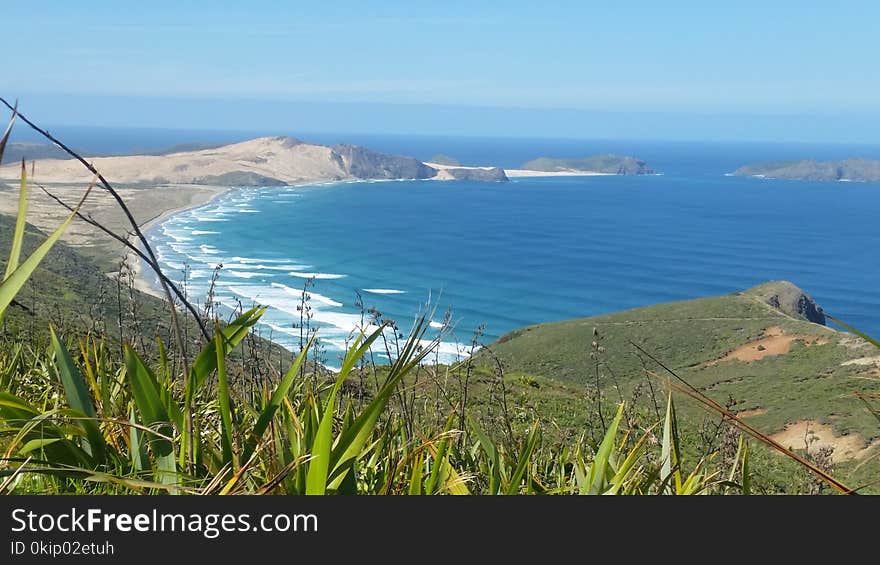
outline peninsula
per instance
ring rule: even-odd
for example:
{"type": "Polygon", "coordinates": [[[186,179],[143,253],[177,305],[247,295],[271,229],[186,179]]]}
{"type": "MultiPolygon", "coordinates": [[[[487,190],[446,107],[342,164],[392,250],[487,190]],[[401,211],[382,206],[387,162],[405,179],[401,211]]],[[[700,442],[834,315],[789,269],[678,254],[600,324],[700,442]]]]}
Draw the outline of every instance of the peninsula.
{"type": "MultiPolygon", "coordinates": [[[[429,166],[414,158],[380,153],[363,147],[345,144],[330,146],[307,143],[291,137],[265,137],[227,145],[175,152],[159,155],[136,155],[97,157],[90,160],[111,182],[127,186],[186,185],[231,186],[266,186],[353,180],[452,179],[463,177],[472,180],[507,180],[501,169],[487,168],[485,176],[467,172],[458,173],[455,167],[444,167],[448,174],[439,175],[440,170],[429,166]]],[[[41,159],[38,168],[41,182],[58,183],[89,182],[89,172],[72,159],[41,159]]],[[[16,166],[0,167],[0,181],[14,181],[19,173],[16,166]]],[[[28,158],[27,152],[23,152],[23,157],[28,158]]]]}
{"type": "Polygon", "coordinates": [[[839,161],[822,161],[808,160],[782,161],[761,163],[742,166],[733,172],[733,176],[749,176],[760,178],[809,181],[868,182],[880,182],[880,160],[860,159],[847,159],[839,161]]]}

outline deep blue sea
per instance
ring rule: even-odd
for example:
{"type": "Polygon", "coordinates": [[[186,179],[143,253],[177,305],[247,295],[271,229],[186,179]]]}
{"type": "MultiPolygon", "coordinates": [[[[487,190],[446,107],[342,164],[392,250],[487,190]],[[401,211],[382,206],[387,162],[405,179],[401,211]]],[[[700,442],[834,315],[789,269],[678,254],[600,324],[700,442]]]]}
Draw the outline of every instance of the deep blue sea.
{"type": "MultiPolygon", "coordinates": [[[[297,344],[301,289],[308,277],[315,276],[309,303],[327,349],[326,361],[333,366],[346,337],[360,319],[357,295],[406,329],[428,297],[437,308],[436,322],[450,306],[455,327],[453,341],[467,344],[475,327],[485,323],[485,342],[523,325],[604,313],[661,302],[734,292],[769,280],[788,279],[809,292],[829,313],[874,334],[880,334],[880,184],[776,181],[724,176],[742,164],[778,159],[863,157],[880,158],[880,147],[840,145],[645,141],[445,138],[315,134],[298,137],[321,143],[349,142],[426,159],[439,152],[453,156],[464,164],[515,167],[537,156],[576,157],[608,152],[636,155],[649,163],[661,176],[536,178],[497,183],[417,181],[348,183],[313,186],[236,190],[203,207],[182,213],[153,228],[149,235],[170,273],[178,275],[188,266],[190,296],[202,296],[215,265],[223,264],[216,297],[226,305],[260,303],[270,307],[263,327],[282,343],[297,344]]],[[[205,135],[170,133],[149,138],[154,146],[204,139],[205,135]]],[[[213,139],[228,141],[254,136],[230,133],[213,139]]],[[[448,358],[456,352],[454,342],[442,349],[448,358]]]]}

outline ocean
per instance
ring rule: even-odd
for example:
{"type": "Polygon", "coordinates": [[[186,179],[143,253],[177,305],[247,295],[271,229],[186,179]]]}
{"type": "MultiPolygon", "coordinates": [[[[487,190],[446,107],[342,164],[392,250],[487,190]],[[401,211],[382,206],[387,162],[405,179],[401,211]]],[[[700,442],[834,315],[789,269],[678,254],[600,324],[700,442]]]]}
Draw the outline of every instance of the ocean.
{"type": "MultiPolygon", "coordinates": [[[[799,157],[834,158],[852,155],[853,147],[693,144],[551,141],[532,140],[500,141],[495,145],[465,140],[366,140],[354,140],[380,150],[407,153],[426,159],[439,150],[466,163],[513,167],[537,155],[578,156],[605,150],[633,154],[646,160],[662,175],[633,177],[566,177],[518,179],[505,183],[414,181],[341,183],[311,186],[236,189],[206,206],[175,215],[148,233],[169,273],[181,279],[186,268],[189,294],[203,297],[215,265],[222,264],[215,298],[226,306],[262,304],[270,307],[263,329],[279,342],[294,348],[298,342],[303,283],[314,276],[308,306],[324,345],[325,362],[334,367],[352,329],[362,323],[363,309],[375,308],[405,331],[428,301],[435,309],[435,326],[449,308],[455,329],[440,352],[449,361],[465,350],[479,326],[485,343],[524,325],[617,311],[662,302],[735,292],[771,280],[790,280],[811,294],[829,313],[869,332],[880,333],[880,269],[876,251],[880,238],[875,227],[880,196],[878,184],[777,181],[725,176],[741,163],[799,157]]],[[[858,154],[871,157],[869,147],[858,154]]]]}
{"type": "MultiPolygon", "coordinates": [[[[443,360],[453,360],[470,343],[475,328],[483,327],[483,343],[528,324],[595,315],[662,302],[735,292],[771,280],[787,279],[807,291],[831,314],[867,332],[880,336],[880,232],[876,229],[880,200],[880,184],[779,181],[725,176],[739,166],[751,162],[791,159],[880,158],[880,147],[845,145],[595,140],[497,139],[312,134],[296,136],[317,143],[358,143],[379,151],[409,155],[425,160],[440,152],[467,164],[514,168],[537,156],[576,157],[609,152],[639,156],[662,175],[633,177],[568,177],[516,179],[506,183],[414,181],[341,183],[311,186],[237,189],[202,207],[180,213],[153,227],[148,234],[171,278],[181,279],[186,270],[188,294],[201,303],[215,265],[222,264],[215,298],[227,307],[257,303],[270,306],[261,329],[278,342],[294,347],[299,343],[300,304],[304,282],[314,275],[308,305],[323,342],[325,362],[334,367],[352,328],[362,322],[362,309],[376,308],[405,332],[428,300],[437,309],[433,321],[440,322],[449,307],[455,329],[442,349],[443,360]]],[[[193,141],[234,141],[256,136],[260,132],[191,132],[164,130],[143,135],[135,130],[109,136],[117,153],[151,144],[155,147],[193,141]]],[[[86,148],[107,137],[106,131],[63,132],[86,148]]]]}

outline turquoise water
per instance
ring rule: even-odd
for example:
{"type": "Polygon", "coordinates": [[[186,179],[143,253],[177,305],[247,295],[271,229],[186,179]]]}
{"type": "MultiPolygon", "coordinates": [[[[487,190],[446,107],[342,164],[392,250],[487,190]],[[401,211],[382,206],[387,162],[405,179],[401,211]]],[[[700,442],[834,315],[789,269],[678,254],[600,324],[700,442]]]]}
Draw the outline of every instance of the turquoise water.
{"type": "MultiPolygon", "coordinates": [[[[522,325],[603,313],[665,301],[734,292],[772,279],[789,279],[808,291],[831,313],[869,331],[880,334],[880,263],[877,259],[877,215],[880,187],[874,184],[785,182],[714,175],[670,175],[638,177],[580,177],[520,179],[507,183],[441,182],[434,181],[364,182],[314,186],[236,190],[206,206],[174,216],[149,234],[167,270],[178,279],[188,266],[190,296],[203,296],[215,264],[223,263],[216,299],[226,305],[260,303],[270,307],[263,329],[279,342],[294,346],[299,340],[297,307],[306,278],[316,276],[309,303],[326,348],[326,361],[333,366],[348,334],[362,320],[356,298],[359,291],[366,307],[375,307],[405,329],[429,296],[440,309],[434,320],[439,322],[446,307],[451,307],[455,330],[451,341],[467,343],[474,328],[484,323],[487,342],[522,325]]],[[[442,349],[448,359],[457,351],[453,342],[442,349]]]]}
{"type": "MultiPolygon", "coordinates": [[[[237,132],[119,128],[81,128],[60,126],[52,129],[74,147],[93,153],[123,153],[197,141],[232,142],[264,135],[287,133],[311,142],[360,144],[381,151],[425,159],[442,152],[468,164],[515,168],[538,155],[571,158],[609,152],[640,156],[664,176],[527,179],[504,184],[413,182],[365,183],[236,191],[205,207],[177,215],[149,232],[168,273],[178,279],[189,268],[188,293],[202,303],[213,267],[223,262],[217,297],[228,307],[256,302],[270,306],[262,329],[286,345],[297,345],[301,288],[309,272],[324,276],[315,280],[310,305],[325,342],[327,363],[333,365],[350,327],[360,323],[357,291],[366,307],[375,306],[405,329],[429,295],[441,311],[452,305],[456,330],[451,340],[467,344],[474,328],[486,323],[486,341],[526,324],[610,312],[654,303],[737,291],[771,279],[789,279],[813,295],[829,313],[880,336],[880,236],[877,229],[880,184],[767,181],[724,176],[743,163],[791,159],[880,158],[880,146],[844,144],[690,142],[635,140],[472,138],[288,132],[237,132]]],[[[458,349],[450,342],[442,349],[450,359],[458,349]]]]}

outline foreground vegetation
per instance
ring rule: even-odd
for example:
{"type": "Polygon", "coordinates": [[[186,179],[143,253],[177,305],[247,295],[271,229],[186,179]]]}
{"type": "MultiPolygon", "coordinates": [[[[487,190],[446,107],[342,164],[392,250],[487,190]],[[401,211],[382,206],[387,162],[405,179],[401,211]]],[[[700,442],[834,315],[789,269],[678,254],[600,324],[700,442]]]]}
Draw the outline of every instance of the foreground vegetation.
{"type": "MultiPolygon", "coordinates": [[[[117,320],[107,324],[106,313],[85,313],[95,271],[57,240],[77,215],[77,207],[55,233],[46,236],[26,226],[27,173],[23,166],[19,215],[6,231],[11,243],[0,293],[0,316],[4,321],[0,358],[0,493],[337,494],[747,494],[755,492],[851,492],[851,487],[831,476],[830,461],[794,454],[680,378],[674,349],[666,352],[673,361],[667,372],[642,367],[642,383],[612,384],[604,338],[594,329],[573,344],[560,337],[537,346],[544,352],[563,347],[578,360],[540,369],[516,355],[533,347],[511,348],[521,335],[509,336],[472,359],[450,367],[428,363],[444,332],[432,341],[426,334],[431,312],[422,313],[406,337],[393,322],[374,316],[352,340],[338,373],[330,374],[314,361],[320,338],[308,327],[299,352],[285,357],[253,335],[264,309],[243,308],[224,321],[210,307],[199,310],[194,320],[174,321],[177,310],[147,302],[129,287],[117,281],[115,300],[105,301],[117,320]],[[697,405],[709,411],[709,418],[681,417],[672,393],[684,398],[689,413],[697,405]],[[389,353],[386,366],[374,362],[374,347],[389,353]],[[82,270],[80,286],[70,286],[69,271],[82,270]]],[[[720,356],[726,346],[721,336],[714,336],[720,356]]],[[[650,327],[643,337],[650,346],[650,327]]]]}

